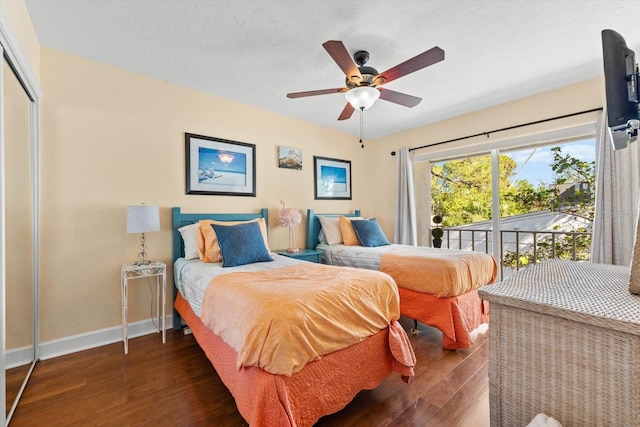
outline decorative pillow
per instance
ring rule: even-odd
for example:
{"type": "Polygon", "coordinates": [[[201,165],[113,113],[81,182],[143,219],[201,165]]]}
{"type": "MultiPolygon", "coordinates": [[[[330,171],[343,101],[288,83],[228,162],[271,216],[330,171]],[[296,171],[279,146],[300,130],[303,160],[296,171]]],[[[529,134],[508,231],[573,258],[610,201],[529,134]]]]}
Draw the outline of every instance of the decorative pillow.
{"type": "Polygon", "coordinates": [[[250,223],[254,222],[258,223],[263,236],[264,245],[267,251],[270,251],[268,244],[268,238],[266,224],[265,220],[262,217],[247,221],[229,221],[203,220],[199,221],[200,233],[198,244],[198,250],[201,261],[211,263],[223,261],[216,233],[211,225],[214,224],[222,226],[232,226],[245,223],[250,223]]]}
{"type": "Polygon", "coordinates": [[[343,239],[339,223],[339,219],[336,217],[331,217],[319,216],[318,218],[322,227],[325,236],[328,244],[333,245],[342,243],[343,239]]]}
{"type": "Polygon", "coordinates": [[[266,248],[259,224],[256,222],[250,222],[231,226],[226,225],[210,224],[215,231],[222,255],[223,261],[222,267],[231,267],[259,262],[274,261],[266,248]]]}
{"type": "Polygon", "coordinates": [[[362,220],[362,217],[346,217],[342,215],[339,218],[339,226],[342,236],[343,244],[349,246],[360,246],[360,243],[355,232],[351,223],[351,220],[362,220]]]}
{"type": "Polygon", "coordinates": [[[388,245],[390,244],[383,231],[375,218],[372,218],[367,220],[355,220],[351,221],[352,226],[361,245],[367,247],[374,247],[388,245]]]}
{"type": "Polygon", "coordinates": [[[198,241],[200,234],[200,229],[198,223],[186,225],[178,229],[182,237],[184,245],[184,258],[188,260],[193,259],[199,258],[198,241]]]}

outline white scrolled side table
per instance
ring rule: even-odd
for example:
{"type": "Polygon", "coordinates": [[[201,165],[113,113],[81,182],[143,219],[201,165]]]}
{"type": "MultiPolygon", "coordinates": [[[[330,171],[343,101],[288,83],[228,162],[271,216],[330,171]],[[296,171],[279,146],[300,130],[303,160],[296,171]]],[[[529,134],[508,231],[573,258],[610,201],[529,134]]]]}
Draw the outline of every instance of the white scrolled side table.
{"type": "Polygon", "coordinates": [[[132,279],[136,279],[152,277],[156,277],[156,312],[158,317],[157,326],[157,332],[162,332],[162,342],[166,344],[166,329],[165,325],[166,317],[166,265],[161,262],[151,262],[147,264],[126,264],[122,266],[121,275],[122,307],[122,325],[123,331],[124,353],[128,355],[128,281],[132,279]],[[160,310],[160,300],[162,300],[162,307],[160,310]]]}

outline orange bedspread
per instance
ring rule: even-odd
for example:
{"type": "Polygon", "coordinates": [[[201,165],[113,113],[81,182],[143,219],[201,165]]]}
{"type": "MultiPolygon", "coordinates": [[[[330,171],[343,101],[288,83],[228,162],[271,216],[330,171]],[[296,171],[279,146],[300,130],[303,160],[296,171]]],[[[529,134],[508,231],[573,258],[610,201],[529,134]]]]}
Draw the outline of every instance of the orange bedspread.
{"type": "Polygon", "coordinates": [[[378,333],[352,346],[327,355],[319,360],[308,363],[304,369],[291,376],[274,375],[256,367],[236,368],[237,353],[218,336],[208,330],[179,293],[174,305],[193,333],[223,382],[233,395],[240,413],[252,427],[272,426],[293,427],[310,427],[321,417],[338,411],[346,406],[360,390],[376,388],[391,372],[398,372],[406,382],[414,373],[415,356],[403,328],[395,321],[378,333]]]}
{"type": "Polygon", "coordinates": [[[447,249],[448,250],[424,247],[413,247],[386,253],[381,256],[380,270],[387,273],[393,277],[399,287],[433,295],[440,297],[448,297],[461,295],[467,292],[493,282],[496,278],[498,272],[496,263],[492,256],[478,252],[447,249]]]}
{"type": "Polygon", "coordinates": [[[257,272],[242,272],[226,274],[214,278],[207,287],[201,313],[203,323],[238,353],[237,368],[257,366],[271,373],[289,376],[299,371],[309,362],[320,358],[325,355],[360,342],[386,328],[400,316],[399,297],[396,285],[389,275],[376,271],[306,263],[298,265],[257,272]]]}

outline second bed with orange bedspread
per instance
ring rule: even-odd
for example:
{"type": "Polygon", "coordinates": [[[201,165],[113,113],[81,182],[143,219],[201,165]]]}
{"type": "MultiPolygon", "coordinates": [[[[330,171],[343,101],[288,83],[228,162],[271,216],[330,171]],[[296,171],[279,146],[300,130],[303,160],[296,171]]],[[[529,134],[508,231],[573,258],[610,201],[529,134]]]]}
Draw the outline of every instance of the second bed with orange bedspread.
{"type": "MultiPolygon", "coordinates": [[[[483,323],[488,322],[488,304],[479,298],[477,289],[495,281],[498,272],[497,265],[493,257],[485,253],[450,249],[442,249],[393,244],[373,247],[365,247],[357,245],[331,244],[320,239],[322,227],[319,220],[319,215],[308,209],[307,226],[307,247],[322,251],[323,261],[328,264],[383,271],[391,276],[398,285],[400,297],[400,309],[402,315],[436,328],[443,332],[443,347],[448,349],[467,348],[473,344],[471,332],[483,323]]],[[[336,219],[341,214],[328,214],[336,219]]],[[[349,216],[359,216],[358,210],[349,216]]]]}
{"type": "Polygon", "coordinates": [[[381,255],[380,270],[392,276],[399,287],[401,314],[439,329],[443,334],[443,347],[450,349],[470,347],[473,343],[471,332],[483,323],[489,322],[488,303],[479,298],[477,289],[487,284],[494,282],[497,276],[497,265],[490,255],[478,252],[420,247],[409,247],[381,255]]]}

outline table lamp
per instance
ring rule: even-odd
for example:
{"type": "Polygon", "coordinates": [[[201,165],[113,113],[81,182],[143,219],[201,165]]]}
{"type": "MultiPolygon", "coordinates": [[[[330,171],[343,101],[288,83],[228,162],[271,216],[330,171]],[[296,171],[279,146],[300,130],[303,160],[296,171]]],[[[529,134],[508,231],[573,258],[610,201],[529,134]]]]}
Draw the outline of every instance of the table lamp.
{"type": "Polygon", "coordinates": [[[150,263],[150,261],[146,260],[145,241],[145,233],[148,232],[160,231],[159,210],[157,206],[141,204],[143,205],[129,206],[127,209],[127,233],[141,233],[140,242],[138,247],[140,251],[138,257],[137,265],[145,265],[150,263]]]}
{"type": "Polygon", "coordinates": [[[300,251],[296,246],[295,239],[294,226],[301,222],[301,214],[299,210],[294,208],[286,208],[284,203],[285,202],[281,201],[282,208],[279,212],[279,224],[280,226],[289,228],[289,247],[287,250],[288,253],[295,253],[300,251]]]}

